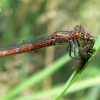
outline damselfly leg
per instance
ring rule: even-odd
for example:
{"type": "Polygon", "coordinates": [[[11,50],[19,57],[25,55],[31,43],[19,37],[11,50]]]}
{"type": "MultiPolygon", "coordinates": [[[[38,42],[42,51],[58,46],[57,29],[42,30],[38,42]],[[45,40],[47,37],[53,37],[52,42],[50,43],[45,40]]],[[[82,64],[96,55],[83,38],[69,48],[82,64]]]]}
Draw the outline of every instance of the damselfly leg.
{"type": "Polygon", "coordinates": [[[78,47],[78,45],[74,42],[75,43],[72,42],[71,41],[67,47],[68,52],[69,50],[69,55],[70,57],[75,59],[79,59],[78,56],[77,52],[78,53],[77,49],[78,47]]]}

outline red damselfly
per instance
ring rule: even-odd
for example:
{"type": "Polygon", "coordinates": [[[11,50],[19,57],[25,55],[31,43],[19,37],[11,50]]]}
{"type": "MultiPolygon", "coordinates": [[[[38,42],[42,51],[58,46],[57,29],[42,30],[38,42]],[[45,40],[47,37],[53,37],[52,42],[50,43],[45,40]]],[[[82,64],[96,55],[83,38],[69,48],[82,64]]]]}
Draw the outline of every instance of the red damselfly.
{"type": "Polygon", "coordinates": [[[81,47],[81,43],[80,41],[84,42],[93,40],[91,38],[92,36],[88,33],[85,32],[83,28],[79,25],[77,25],[74,29],[73,31],[57,31],[53,33],[55,34],[47,35],[43,35],[34,37],[28,40],[23,41],[19,42],[17,42],[5,44],[0,45],[0,57],[11,55],[12,55],[25,52],[38,49],[45,47],[59,45],[68,44],[67,50],[69,51],[69,56],[73,58],[76,58],[77,55],[76,47],[79,47],[77,48],[81,47]],[[74,52],[74,56],[76,56],[74,57],[70,54],[72,54],[72,52],[74,52]]]}

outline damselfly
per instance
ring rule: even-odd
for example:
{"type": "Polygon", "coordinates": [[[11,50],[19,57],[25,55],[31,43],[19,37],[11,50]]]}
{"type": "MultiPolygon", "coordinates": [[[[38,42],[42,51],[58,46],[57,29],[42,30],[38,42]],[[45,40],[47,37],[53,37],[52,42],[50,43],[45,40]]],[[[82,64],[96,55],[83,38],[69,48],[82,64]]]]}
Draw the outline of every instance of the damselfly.
{"type": "Polygon", "coordinates": [[[68,44],[67,50],[69,51],[69,56],[73,58],[76,58],[77,54],[76,56],[77,50],[76,52],[76,47],[79,47],[77,48],[81,47],[82,43],[80,42],[81,40],[84,44],[87,41],[91,41],[92,39],[91,40],[92,36],[90,34],[85,32],[83,28],[79,25],[77,25],[74,29],[73,31],[57,31],[53,33],[55,34],[47,35],[42,35],[31,38],[31,39],[19,42],[17,42],[5,44],[0,45],[0,57],[11,55],[12,55],[25,52],[38,49],[45,47],[59,45],[68,44]],[[76,57],[74,57],[70,54],[72,54],[72,52],[74,52],[74,56],[76,57]]]}

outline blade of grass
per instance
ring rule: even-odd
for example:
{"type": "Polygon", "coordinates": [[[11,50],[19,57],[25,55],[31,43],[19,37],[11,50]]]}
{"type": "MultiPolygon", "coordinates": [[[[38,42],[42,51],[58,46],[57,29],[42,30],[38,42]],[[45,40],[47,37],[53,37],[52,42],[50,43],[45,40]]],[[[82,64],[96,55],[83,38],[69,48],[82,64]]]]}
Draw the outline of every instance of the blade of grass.
{"type": "MultiPolygon", "coordinates": [[[[37,92],[30,95],[29,96],[19,97],[13,100],[41,100],[41,98],[42,98],[46,99],[44,98],[49,97],[51,98],[55,96],[58,92],[59,91],[62,89],[64,84],[60,84],[62,85],[58,85],[53,87],[49,90],[41,91],[37,91],[37,92]]],[[[66,94],[70,94],[78,91],[83,90],[90,87],[94,86],[100,83],[100,76],[96,76],[94,77],[88,78],[81,81],[78,81],[73,84],[65,94],[68,93],[66,94]],[[84,85],[85,84],[87,85],[84,85]]]]}
{"type": "Polygon", "coordinates": [[[61,90],[60,92],[54,100],[59,100],[64,94],[69,87],[70,87],[72,80],[74,80],[76,75],[77,75],[76,71],[72,73],[72,74],[66,83],[63,89],[62,88],[62,92],[61,90]]]}
{"type": "Polygon", "coordinates": [[[99,36],[96,41],[93,48],[94,52],[93,54],[88,61],[87,61],[85,65],[84,66],[80,60],[79,64],[78,62],[76,66],[78,66],[83,69],[79,72],[78,72],[75,70],[72,74],[69,79],[66,83],[63,89],[62,88],[62,92],[61,90],[60,92],[55,99],[55,100],[59,100],[64,94],[72,84],[78,77],[84,69],[94,57],[98,52],[100,49],[100,44],[99,46],[100,42],[100,36],[99,36]]]}
{"type": "MultiPolygon", "coordinates": [[[[60,92],[56,97],[54,100],[59,100],[64,94],[72,84],[78,77],[81,73],[82,72],[78,72],[76,69],[75,72],[74,70],[72,74],[66,83],[65,84],[63,90],[62,88],[62,92],[61,90],[60,92]]],[[[83,68],[83,65],[80,60],[75,66],[75,67],[79,66],[77,67],[83,68]]],[[[84,67],[85,67],[85,66],[84,65],[84,67]]]]}

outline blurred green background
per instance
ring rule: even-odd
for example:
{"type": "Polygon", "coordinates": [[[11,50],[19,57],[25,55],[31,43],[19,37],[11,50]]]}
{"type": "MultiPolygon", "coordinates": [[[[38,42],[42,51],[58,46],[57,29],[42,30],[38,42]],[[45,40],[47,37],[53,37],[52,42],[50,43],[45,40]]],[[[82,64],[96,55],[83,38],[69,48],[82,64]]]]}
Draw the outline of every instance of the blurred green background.
{"type": "MultiPolygon", "coordinates": [[[[84,27],[85,31],[96,37],[98,37],[100,29],[100,1],[98,0],[0,0],[0,44],[25,40],[38,35],[53,34],[53,32],[60,30],[73,30],[75,26],[79,24],[83,27],[84,27]]],[[[63,87],[65,82],[67,81],[72,72],[72,68],[77,62],[78,61],[74,59],[70,59],[68,55],[66,55],[67,51],[66,50],[66,45],[61,46],[51,47],[50,47],[42,49],[27,53],[17,55],[13,56],[5,57],[0,58],[0,99],[9,100],[22,100],[53,100],[59,91],[58,90],[61,86],[63,87]],[[51,68],[49,67],[44,67],[47,66],[51,66],[52,69],[46,70],[45,69],[51,68]],[[37,96],[36,98],[34,97],[37,96]]],[[[77,87],[72,87],[72,92],[68,92],[61,100],[100,100],[100,67],[99,69],[100,63],[100,54],[98,54],[89,65],[83,72],[77,81],[77,83],[82,81],[83,84],[80,83],[77,87]],[[98,79],[97,83],[89,84],[95,81],[95,79],[98,79]],[[86,83],[85,79],[87,79],[88,83],[86,83]]]]}

